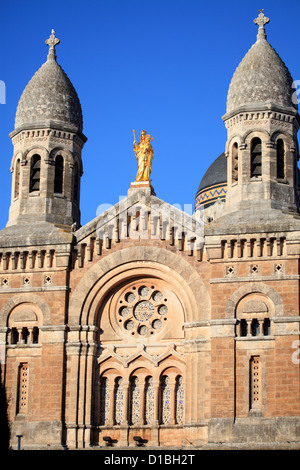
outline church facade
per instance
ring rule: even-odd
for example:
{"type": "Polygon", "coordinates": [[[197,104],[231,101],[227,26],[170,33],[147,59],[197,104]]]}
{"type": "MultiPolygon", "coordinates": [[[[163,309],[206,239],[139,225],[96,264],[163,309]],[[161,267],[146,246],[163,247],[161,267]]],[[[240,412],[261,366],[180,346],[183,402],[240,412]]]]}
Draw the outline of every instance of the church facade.
{"type": "Polygon", "coordinates": [[[82,150],[87,139],[83,133],[81,106],[75,89],[56,59],[57,40],[54,31],[46,42],[49,47],[47,60],[28,83],[18,103],[14,130],[10,135],[14,149],[12,164],[12,196],[7,226],[0,233],[0,338],[4,356],[2,360],[2,375],[9,404],[12,447],[17,445],[17,435],[22,435],[22,447],[29,449],[73,449],[115,447],[206,448],[300,448],[300,376],[299,285],[300,225],[297,164],[299,153],[297,137],[300,121],[292,78],[286,66],[267,40],[265,29],[268,19],[261,11],[255,22],[258,27],[257,39],[235,71],[228,91],[227,111],[223,118],[228,133],[224,151],[204,175],[196,195],[194,215],[189,216],[157,197],[150,182],[153,151],[150,136],[143,130],[139,143],[133,142],[138,164],[137,180],[131,184],[126,198],[84,226],[80,226],[80,180],[82,173],[82,150]]]}

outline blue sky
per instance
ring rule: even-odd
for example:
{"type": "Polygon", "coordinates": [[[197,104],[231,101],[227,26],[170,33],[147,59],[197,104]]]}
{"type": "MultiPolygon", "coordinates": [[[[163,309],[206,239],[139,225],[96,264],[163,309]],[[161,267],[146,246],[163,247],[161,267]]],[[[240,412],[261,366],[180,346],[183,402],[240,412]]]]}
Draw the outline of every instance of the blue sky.
{"type": "Polygon", "coordinates": [[[98,205],[117,203],[120,197],[126,195],[131,182],[135,180],[136,164],[132,146],[134,128],[138,135],[143,128],[153,136],[154,155],[152,181],[157,196],[172,204],[179,204],[182,208],[192,206],[199,183],[207,168],[225,148],[226,132],[222,119],[226,111],[226,97],[231,78],[237,66],[256,39],[257,27],[252,21],[258,16],[257,9],[264,8],[270,22],[266,27],[268,40],[285,62],[295,80],[300,80],[300,0],[231,1],[169,0],[65,0],[46,2],[31,0],[2,3],[0,23],[0,79],[6,84],[6,104],[0,104],[0,229],[6,226],[10,202],[11,180],[10,166],[13,150],[8,134],[14,129],[14,120],[18,101],[27,83],[46,59],[48,47],[44,44],[53,28],[61,42],[56,49],[58,62],[68,75],[76,89],[83,109],[84,133],[88,139],[82,154],[84,170],[81,189],[81,202],[82,226],[95,217],[98,205]]]}

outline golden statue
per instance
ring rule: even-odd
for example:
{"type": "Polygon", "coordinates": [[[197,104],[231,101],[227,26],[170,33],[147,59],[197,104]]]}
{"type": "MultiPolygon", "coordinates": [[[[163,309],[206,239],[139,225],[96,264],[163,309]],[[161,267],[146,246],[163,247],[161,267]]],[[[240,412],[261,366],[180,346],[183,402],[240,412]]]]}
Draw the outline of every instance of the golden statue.
{"type": "Polygon", "coordinates": [[[135,130],[133,130],[134,138],[133,145],[133,149],[135,153],[137,161],[138,169],[135,182],[151,181],[150,176],[152,169],[153,152],[154,153],[151,143],[153,140],[152,136],[148,134],[145,130],[142,130],[140,136],[140,143],[136,144],[135,130]]]}

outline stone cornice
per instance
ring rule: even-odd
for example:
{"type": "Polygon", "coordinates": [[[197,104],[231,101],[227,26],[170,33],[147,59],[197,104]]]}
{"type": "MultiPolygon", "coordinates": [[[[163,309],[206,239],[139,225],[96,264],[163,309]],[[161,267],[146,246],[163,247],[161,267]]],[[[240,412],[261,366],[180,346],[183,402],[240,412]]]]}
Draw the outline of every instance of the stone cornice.
{"type": "Polygon", "coordinates": [[[242,115],[247,114],[251,115],[252,114],[259,114],[263,113],[267,116],[264,117],[271,117],[276,113],[283,114],[289,116],[296,117],[296,118],[300,126],[300,117],[298,113],[295,109],[286,107],[282,107],[272,103],[258,104],[252,103],[254,104],[249,104],[241,106],[232,111],[227,113],[222,116],[222,120],[225,122],[235,116],[242,114],[242,115]]]}
{"type": "Polygon", "coordinates": [[[26,123],[13,130],[9,135],[12,140],[16,136],[21,133],[33,131],[43,130],[50,133],[53,129],[65,133],[69,133],[77,135],[81,140],[83,144],[87,141],[87,137],[75,126],[71,124],[66,125],[66,124],[50,120],[41,122],[33,123],[26,123]]]}

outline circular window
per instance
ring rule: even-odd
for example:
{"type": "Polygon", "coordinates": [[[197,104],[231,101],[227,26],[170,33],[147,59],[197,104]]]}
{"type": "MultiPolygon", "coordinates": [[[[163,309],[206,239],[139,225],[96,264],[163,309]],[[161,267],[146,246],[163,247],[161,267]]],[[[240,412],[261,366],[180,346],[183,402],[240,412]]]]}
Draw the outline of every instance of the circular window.
{"type": "Polygon", "coordinates": [[[152,296],[153,300],[156,302],[160,302],[162,300],[163,296],[161,292],[159,291],[155,291],[152,296]]]}
{"type": "Polygon", "coordinates": [[[138,332],[139,334],[144,336],[145,335],[148,333],[148,329],[147,326],[143,325],[138,329],[138,332]]]}
{"type": "Polygon", "coordinates": [[[148,287],[144,286],[142,286],[139,290],[139,295],[144,298],[145,296],[146,298],[149,294],[149,290],[150,291],[148,287]]]}
{"type": "Polygon", "coordinates": [[[123,317],[127,316],[129,313],[129,308],[124,306],[125,307],[121,307],[119,310],[119,314],[123,317]]]}
{"type": "Polygon", "coordinates": [[[159,333],[165,325],[168,318],[168,299],[165,291],[152,284],[143,283],[132,283],[128,289],[124,289],[118,300],[118,321],[119,325],[127,334],[145,337],[159,333]]]}
{"type": "Polygon", "coordinates": [[[153,321],[152,326],[155,329],[160,329],[162,325],[162,324],[161,320],[157,319],[153,321]]]}
{"type": "Polygon", "coordinates": [[[145,321],[152,317],[154,313],[154,307],[150,301],[140,301],[134,308],[134,312],[133,314],[135,318],[139,321],[145,321]]]}
{"type": "Polygon", "coordinates": [[[125,297],[125,300],[129,303],[130,303],[134,302],[135,298],[135,296],[132,292],[128,292],[125,297]]]}
{"type": "Polygon", "coordinates": [[[160,305],[158,308],[158,313],[161,315],[166,315],[168,311],[168,309],[166,305],[160,305]]]}
{"type": "Polygon", "coordinates": [[[124,324],[126,330],[130,331],[131,330],[134,328],[134,322],[130,320],[128,321],[124,324]]]}

